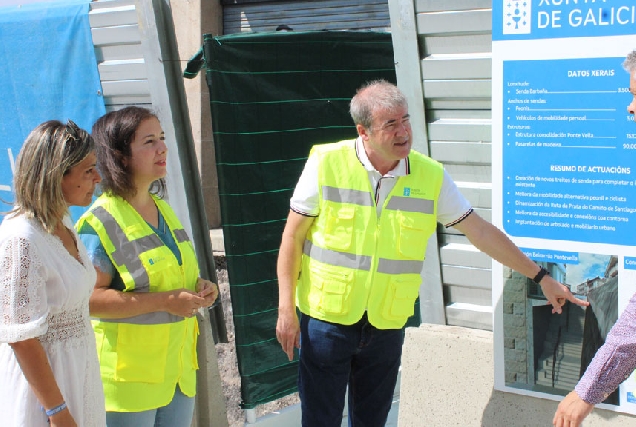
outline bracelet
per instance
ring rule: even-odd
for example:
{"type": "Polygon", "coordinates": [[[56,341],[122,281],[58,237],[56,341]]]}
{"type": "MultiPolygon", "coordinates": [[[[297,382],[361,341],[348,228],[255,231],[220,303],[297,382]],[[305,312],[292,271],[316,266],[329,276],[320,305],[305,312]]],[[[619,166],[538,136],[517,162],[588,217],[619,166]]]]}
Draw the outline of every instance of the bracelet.
{"type": "Polygon", "coordinates": [[[540,267],[540,270],[534,278],[532,279],[534,283],[540,284],[541,280],[547,275],[550,275],[549,271],[544,268],[545,267],[540,267]]]}
{"type": "Polygon", "coordinates": [[[62,411],[67,408],[67,406],[66,402],[63,402],[59,405],[54,407],[54,408],[47,410],[45,410],[45,413],[47,417],[50,417],[62,411]]]}

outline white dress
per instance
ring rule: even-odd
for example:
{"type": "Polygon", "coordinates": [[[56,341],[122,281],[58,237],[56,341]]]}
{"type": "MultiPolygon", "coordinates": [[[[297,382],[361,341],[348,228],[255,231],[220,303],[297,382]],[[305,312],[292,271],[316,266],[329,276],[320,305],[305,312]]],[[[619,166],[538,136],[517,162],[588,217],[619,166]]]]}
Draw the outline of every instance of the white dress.
{"type": "MultiPolygon", "coordinates": [[[[90,323],[88,301],[96,280],[95,271],[84,246],[75,235],[83,265],[68,253],[59,238],[46,232],[37,221],[19,216],[3,220],[0,226],[0,425],[15,427],[47,427],[47,420],[40,404],[26,380],[11,347],[7,344],[38,337],[47,355],[57,383],[72,415],[79,427],[102,427],[106,426],[104,399],[94,336],[90,323]]],[[[70,219],[66,218],[64,223],[73,231],[70,219]]]]}

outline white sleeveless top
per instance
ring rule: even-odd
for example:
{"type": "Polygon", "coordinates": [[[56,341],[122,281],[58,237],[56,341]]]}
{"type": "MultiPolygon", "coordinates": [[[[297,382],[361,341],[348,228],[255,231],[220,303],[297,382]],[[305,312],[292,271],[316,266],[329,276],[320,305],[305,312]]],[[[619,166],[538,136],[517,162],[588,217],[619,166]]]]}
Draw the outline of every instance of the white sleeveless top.
{"type": "Polygon", "coordinates": [[[48,427],[45,414],[23,374],[12,349],[8,344],[34,338],[39,339],[48,357],[53,373],[70,411],[79,427],[104,427],[106,423],[103,391],[100,376],[94,335],[90,323],[88,301],[96,281],[96,273],[84,247],[77,237],[68,217],[63,222],[75,235],[82,264],[69,254],[59,238],[46,232],[37,221],[20,216],[2,220],[0,227],[0,413],[2,417],[0,424],[15,427],[48,427]]]}

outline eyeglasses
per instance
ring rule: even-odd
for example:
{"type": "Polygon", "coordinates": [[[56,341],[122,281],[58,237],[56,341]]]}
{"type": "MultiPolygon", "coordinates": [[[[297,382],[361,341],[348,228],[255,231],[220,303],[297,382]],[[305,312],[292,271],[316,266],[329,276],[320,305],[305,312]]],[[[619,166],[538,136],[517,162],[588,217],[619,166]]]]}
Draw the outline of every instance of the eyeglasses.
{"type": "Polygon", "coordinates": [[[392,133],[398,130],[402,126],[407,129],[411,127],[410,120],[410,116],[408,115],[399,120],[391,120],[376,128],[377,130],[384,131],[392,133]]]}

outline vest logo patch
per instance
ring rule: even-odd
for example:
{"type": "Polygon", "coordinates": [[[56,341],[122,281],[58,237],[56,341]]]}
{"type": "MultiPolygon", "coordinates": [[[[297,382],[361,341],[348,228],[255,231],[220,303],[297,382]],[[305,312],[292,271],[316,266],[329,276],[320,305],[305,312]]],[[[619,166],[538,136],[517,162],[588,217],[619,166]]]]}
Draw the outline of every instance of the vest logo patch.
{"type": "Polygon", "coordinates": [[[407,197],[414,196],[424,196],[426,193],[422,189],[416,188],[405,187],[403,191],[403,196],[407,197]]]}
{"type": "Polygon", "coordinates": [[[160,257],[150,258],[149,257],[148,262],[150,265],[154,265],[164,260],[166,258],[161,256],[160,257]]]}

